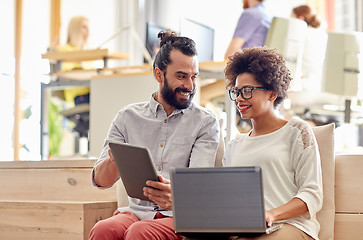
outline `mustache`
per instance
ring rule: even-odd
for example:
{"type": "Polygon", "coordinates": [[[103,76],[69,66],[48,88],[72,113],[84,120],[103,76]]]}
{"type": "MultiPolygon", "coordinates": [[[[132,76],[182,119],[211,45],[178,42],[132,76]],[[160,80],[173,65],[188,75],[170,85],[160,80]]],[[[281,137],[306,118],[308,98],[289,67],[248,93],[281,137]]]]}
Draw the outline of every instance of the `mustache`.
{"type": "Polygon", "coordinates": [[[185,88],[176,88],[175,91],[175,93],[180,92],[186,92],[191,94],[192,96],[195,92],[195,89],[191,90],[191,91],[185,88]]]}

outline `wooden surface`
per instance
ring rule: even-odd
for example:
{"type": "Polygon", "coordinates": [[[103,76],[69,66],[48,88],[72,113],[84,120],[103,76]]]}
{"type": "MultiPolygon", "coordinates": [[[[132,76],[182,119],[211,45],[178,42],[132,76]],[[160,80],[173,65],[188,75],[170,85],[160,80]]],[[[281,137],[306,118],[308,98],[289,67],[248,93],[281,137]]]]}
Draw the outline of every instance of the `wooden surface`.
{"type": "Polygon", "coordinates": [[[335,166],[335,207],[336,211],[335,218],[335,229],[334,227],[335,240],[359,239],[363,239],[363,155],[336,155],[335,166]]]}
{"type": "Polygon", "coordinates": [[[61,0],[50,0],[50,9],[49,20],[50,25],[49,30],[50,28],[49,35],[49,47],[54,48],[55,48],[59,45],[60,39],[59,41],[61,22],[61,0]]]}
{"type": "Polygon", "coordinates": [[[44,54],[42,54],[42,58],[45,59],[61,61],[70,61],[75,62],[82,61],[103,60],[104,58],[113,59],[128,59],[129,55],[124,53],[112,52],[111,52],[107,49],[96,49],[92,50],[84,50],[80,51],[64,52],[48,52],[44,54]]]}
{"type": "Polygon", "coordinates": [[[101,190],[93,186],[91,182],[91,172],[96,160],[50,160],[46,161],[18,161],[0,162],[0,239],[32,239],[36,240],[63,239],[65,240],[88,239],[89,232],[97,221],[110,217],[117,208],[116,186],[109,189],[101,190]]]}
{"type": "Polygon", "coordinates": [[[218,79],[225,79],[224,74],[224,70],[227,62],[217,62],[211,61],[209,62],[200,62],[199,65],[199,71],[200,71],[199,75],[201,79],[211,79],[209,78],[218,79]]]}
{"type": "MultiPolygon", "coordinates": [[[[363,214],[363,155],[337,155],[336,157],[335,170],[336,168],[335,179],[335,202],[336,212],[347,213],[359,213],[363,214]]],[[[363,222],[362,227],[363,229],[363,222]]]]}
{"type": "Polygon", "coordinates": [[[337,240],[362,240],[363,238],[363,214],[336,214],[335,217],[335,222],[334,239],[337,240]]]}
{"type": "Polygon", "coordinates": [[[138,66],[116,67],[114,68],[90,69],[78,69],[67,71],[57,71],[55,74],[59,80],[63,81],[74,80],[81,81],[83,80],[100,79],[118,77],[122,76],[145,75],[152,75],[153,73],[152,66],[147,64],[138,66]]]}
{"type": "Polygon", "coordinates": [[[97,201],[106,200],[117,201],[116,190],[116,186],[109,189],[101,190],[93,186],[91,182],[91,171],[95,161],[83,160],[64,160],[56,161],[48,160],[50,161],[6,162],[0,162],[0,199],[15,200],[65,200],[97,201]]]}
{"type": "Polygon", "coordinates": [[[17,162],[11,161],[0,161],[0,169],[34,169],[61,168],[92,168],[94,165],[96,161],[95,159],[85,160],[81,159],[83,160],[58,160],[36,161],[15,161],[17,162]]]}
{"type": "Polygon", "coordinates": [[[227,61],[216,62],[214,61],[210,61],[206,62],[201,62],[199,63],[199,67],[200,71],[218,72],[224,72],[225,66],[226,68],[227,61]]]}
{"type": "Polygon", "coordinates": [[[202,86],[201,85],[201,90],[200,105],[204,106],[214,98],[217,97],[223,96],[225,95],[227,91],[225,87],[225,82],[222,78],[222,80],[216,80],[215,82],[202,86]]]}
{"type": "Polygon", "coordinates": [[[88,201],[84,202],[70,201],[6,201],[0,200],[0,239],[23,239],[46,240],[53,239],[76,240],[83,240],[88,239],[89,231],[98,220],[104,219],[110,217],[116,208],[116,202],[92,202],[88,201]]]}
{"type": "Polygon", "coordinates": [[[20,103],[22,96],[22,91],[20,83],[21,81],[21,64],[22,46],[23,12],[23,0],[15,0],[15,26],[14,53],[15,66],[14,83],[14,122],[12,138],[13,140],[12,147],[13,145],[13,160],[20,160],[19,156],[20,146],[20,139],[19,141],[20,133],[20,122],[22,118],[22,111],[20,107],[20,103]]]}

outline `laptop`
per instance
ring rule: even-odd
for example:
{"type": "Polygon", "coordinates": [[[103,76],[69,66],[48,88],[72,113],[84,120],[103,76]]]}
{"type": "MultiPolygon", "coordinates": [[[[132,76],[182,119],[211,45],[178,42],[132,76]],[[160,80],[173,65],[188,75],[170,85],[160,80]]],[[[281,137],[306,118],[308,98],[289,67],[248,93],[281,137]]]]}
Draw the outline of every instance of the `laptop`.
{"type": "Polygon", "coordinates": [[[188,237],[198,238],[228,236],[256,236],[271,232],[281,227],[282,225],[275,225],[268,229],[265,219],[264,199],[262,181],[262,169],[259,167],[221,167],[219,168],[176,168],[171,170],[171,177],[173,204],[174,223],[175,231],[179,234],[188,237]]]}

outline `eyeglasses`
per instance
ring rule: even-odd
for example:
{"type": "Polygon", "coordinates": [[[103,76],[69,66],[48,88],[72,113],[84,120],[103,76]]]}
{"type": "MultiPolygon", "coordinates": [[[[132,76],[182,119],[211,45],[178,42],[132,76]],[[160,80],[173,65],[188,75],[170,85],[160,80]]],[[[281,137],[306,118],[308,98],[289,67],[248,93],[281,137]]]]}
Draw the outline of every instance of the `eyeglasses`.
{"type": "Polygon", "coordinates": [[[266,90],[268,89],[261,87],[245,86],[239,89],[237,88],[233,88],[229,90],[229,96],[232,101],[235,101],[238,97],[240,93],[241,95],[241,97],[246,100],[251,99],[253,96],[253,90],[266,90]]]}

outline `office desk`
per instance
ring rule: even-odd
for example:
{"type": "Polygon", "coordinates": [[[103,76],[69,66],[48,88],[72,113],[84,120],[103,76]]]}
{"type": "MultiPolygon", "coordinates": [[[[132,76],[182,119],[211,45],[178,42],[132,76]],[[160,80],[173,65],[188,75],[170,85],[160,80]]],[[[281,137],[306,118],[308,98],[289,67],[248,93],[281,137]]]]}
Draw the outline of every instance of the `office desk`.
{"type": "Polygon", "coordinates": [[[48,59],[51,61],[55,61],[56,63],[55,71],[57,72],[61,70],[61,66],[62,62],[79,62],[84,61],[103,60],[104,62],[104,68],[107,68],[109,58],[110,59],[129,59],[129,55],[124,53],[115,52],[111,52],[107,49],[93,49],[89,50],[85,50],[65,52],[48,52],[44,54],[42,54],[42,59],[48,59]]]}

